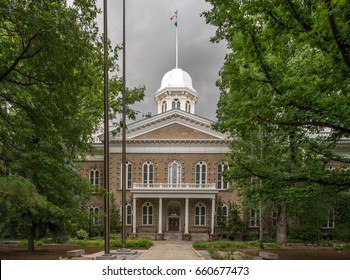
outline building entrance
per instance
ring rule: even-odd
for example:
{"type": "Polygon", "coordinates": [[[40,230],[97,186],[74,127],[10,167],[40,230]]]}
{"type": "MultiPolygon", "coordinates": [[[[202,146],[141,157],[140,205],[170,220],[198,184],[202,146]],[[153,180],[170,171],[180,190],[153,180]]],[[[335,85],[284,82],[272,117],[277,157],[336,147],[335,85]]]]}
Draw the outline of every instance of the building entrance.
{"type": "Polygon", "coordinates": [[[171,231],[180,231],[180,205],[177,201],[173,201],[169,203],[167,208],[168,220],[168,230],[171,231]]]}
{"type": "Polygon", "coordinates": [[[169,217],[169,231],[179,231],[179,217],[169,217]]]}

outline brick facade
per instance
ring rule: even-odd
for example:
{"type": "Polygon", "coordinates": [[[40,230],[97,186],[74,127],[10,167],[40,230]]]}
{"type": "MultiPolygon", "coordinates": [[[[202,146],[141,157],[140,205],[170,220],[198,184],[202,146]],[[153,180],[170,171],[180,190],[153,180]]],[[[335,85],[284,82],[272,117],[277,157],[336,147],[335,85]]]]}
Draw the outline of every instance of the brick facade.
{"type": "MultiPolygon", "coordinates": [[[[131,178],[133,184],[143,184],[143,164],[148,161],[153,163],[153,184],[169,184],[169,164],[175,160],[180,166],[180,182],[185,189],[187,185],[193,187],[196,181],[196,164],[200,162],[205,164],[206,184],[212,186],[209,197],[204,189],[198,189],[198,197],[196,197],[196,190],[190,189],[187,194],[183,189],[175,189],[169,193],[162,194],[162,189],[156,189],[157,194],[153,197],[143,197],[142,192],[137,195],[136,203],[133,199],[135,190],[131,188],[126,190],[126,204],[136,208],[136,225],[127,225],[127,233],[147,233],[156,238],[158,232],[177,231],[184,234],[186,219],[185,215],[186,209],[186,197],[188,201],[188,228],[189,234],[202,233],[209,233],[214,231],[215,224],[213,220],[216,211],[211,206],[219,200],[226,204],[230,202],[239,203],[237,192],[216,189],[218,177],[218,164],[225,162],[228,141],[222,135],[212,130],[207,123],[199,123],[198,118],[191,128],[188,123],[193,115],[182,111],[186,118],[179,121],[179,113],[176,109],[173,114],[166,118],[167,123],[172,118],[177,118],[176,122],[162,125],[162,119],[150,126],[150,131],[144,130],[134,136],[129,132],[127,138],[127,160],[132,166],[131,178]],[[149,225],[143,225],[143,207],[148,202],[153,208],[152,216],[153,222],[149,225]],[[195,207],[198,205],[205,208],[205,213],[201,212],[202,218],[197,217],[197,222],[202,219],[199,225],[195,222],[195,207]],[[179,209],[178,213],[174,214],[169,213],[169,205],[176,205],[179,209]],[[162,201],[162,208],[159,212],[160,197],[162,201]],[[163,152],[157,152],[160,146],[163,152]],[[161,213],[161,221],[158,219],[161,213]]],[[[121,206],[122,188],[122,156],[118,148],[120,143],[118,139],[112,139],[110,158],[110,168],[109,172],[110,190],[114,195],[117,206],[121,206]]],[[[81,163],[81,175],[88,178],[90,169],[96,169],[100,171],[100,189],[103,185],[103,160],[92,157],[81,163]]],[[[103,198],[97,194],[93,194],[88,205],[95,205],[103,210],[103,198]]],[[[97,155],[103,150],[100,143],[96,147],[97,155]]],[[[136,133],[138,128],[133,128],[136,133]]]]}

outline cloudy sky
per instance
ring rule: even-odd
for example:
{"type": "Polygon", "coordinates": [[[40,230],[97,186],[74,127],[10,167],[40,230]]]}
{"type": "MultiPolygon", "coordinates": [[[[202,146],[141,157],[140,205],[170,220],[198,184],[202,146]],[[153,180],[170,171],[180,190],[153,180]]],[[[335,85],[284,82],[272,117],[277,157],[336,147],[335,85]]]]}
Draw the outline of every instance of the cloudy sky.
{"type": "MultiPolygon", "coordinates": [[[[218,78],[218,73],[223,63],[226,50],[225,43],[217,44],[208,42],[215,32],[215,28],[205,23],[205,19],[199,14],[210,9],[210,5],[203,0],[126,0],[126,71],[127,87],[146,85],[146,95],[143,102],[134,107],[144,113],[150,112],[156,114],[156,106],[153,96],[159,88],[164,74],[175,67],[175,28],[170,18],[178,9],[179,57],[179,67],[191,75],[194,87],[199,95],[199,100],[196,107],[196,114],[214,120],[219,93],[215,83],[218,78]]],[[[108,0],[108,33],[113,45],[122,44],[122,0],[108,0]]],[[[98,5],[102,8],[103,0],[98,0],[98,5]]],[[[102,15],[99,19],[102,33],[102,15]]],[[[120,68],[123,62],[120,60],[120,68]]]]}

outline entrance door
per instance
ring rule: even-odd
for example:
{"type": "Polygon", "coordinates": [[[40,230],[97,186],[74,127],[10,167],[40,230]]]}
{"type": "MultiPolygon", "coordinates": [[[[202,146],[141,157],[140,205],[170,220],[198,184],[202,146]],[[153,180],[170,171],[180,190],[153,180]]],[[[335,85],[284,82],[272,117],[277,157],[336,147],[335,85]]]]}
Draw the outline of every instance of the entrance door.
{"type": "Polygon", "coordinates": [[[169,217],[169,231],[179,231],[179,217],[169,217]]]}

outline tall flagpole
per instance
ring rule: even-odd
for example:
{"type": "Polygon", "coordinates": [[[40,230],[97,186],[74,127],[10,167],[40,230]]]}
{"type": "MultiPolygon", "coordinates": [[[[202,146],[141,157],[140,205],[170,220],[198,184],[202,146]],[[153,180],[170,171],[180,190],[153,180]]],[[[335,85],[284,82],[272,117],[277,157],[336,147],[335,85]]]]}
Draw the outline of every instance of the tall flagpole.
{"type": "Polygon", "coordinates": [[[125,0],[123,0],[123,78],[122,101],[122,249],[126,249],[126,50],[125,27],[125,0]]]}
{"type": "Polygon", "coordinates": [[[175,41],[176,45],[176,70],[178,67],[178,33],[177,20],[176,22],[176,41],[175,39],[176,43],[175,41]]]}
{"type": "Polygon", "coordinates": [[[176,10],[173,15],[173,16],[170,17],[170,18],[171,21],[175,20],[174,25],[176,29],[175,34],[175,61],[176,59],[175,63],[175,67],[177,70],[178,66],[178,22],[177,18],[178,14],[178,10],[176,10]]]}
{"type": "Polygon", "coordinates": [[[104,245],[105,253],[107,256],[110,252],[109,242],[110,238],[109,204],[109,113],[108,80],[108,36],[107,27],[108,23],[107,18],[107,0],[104,0],[103,7],[104,36],[104,98],[104,192],[105,190],[104,199],[104,212],[105,216],[104,231],[104,245]]]}

